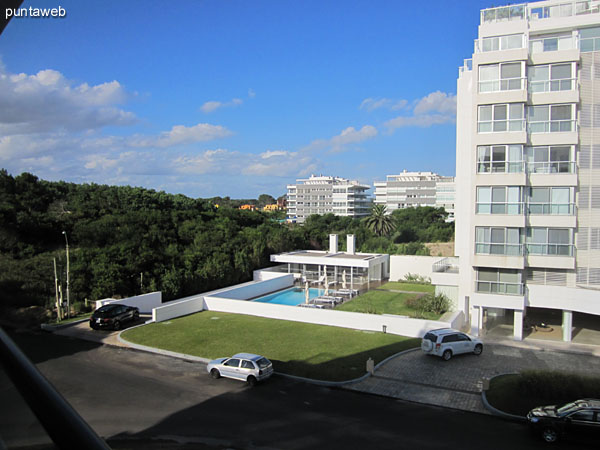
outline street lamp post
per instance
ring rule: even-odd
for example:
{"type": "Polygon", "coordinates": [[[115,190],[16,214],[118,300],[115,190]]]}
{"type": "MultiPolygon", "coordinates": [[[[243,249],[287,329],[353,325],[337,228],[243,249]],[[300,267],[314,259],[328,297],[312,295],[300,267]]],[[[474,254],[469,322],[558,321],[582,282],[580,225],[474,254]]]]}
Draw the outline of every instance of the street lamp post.
{"type": "Polygon", "coordinates": [[[69,247],[67,235],[66,230],[61,233],[65,236],[66,248],[67,267],[66,272],[66,287],[67,307],[67,317],[70,318],[70,307],[69,286],[69,247]]]}

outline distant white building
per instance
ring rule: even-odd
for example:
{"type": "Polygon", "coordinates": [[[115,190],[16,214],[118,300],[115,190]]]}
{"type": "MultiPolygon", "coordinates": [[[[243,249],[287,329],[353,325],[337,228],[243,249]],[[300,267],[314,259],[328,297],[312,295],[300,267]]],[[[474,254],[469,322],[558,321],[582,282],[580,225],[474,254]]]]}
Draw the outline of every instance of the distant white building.
{"type": "Polygon", "coordinates": [[[389,214],[396,209],[422,206],[439,207],[444,207],[449,214],[449,221],[454,219],[454,208],[455,188],[454,177],[441,176],[432,172],[409,172],[405,170],[400,174],[387,176],[385,181],[378,181],[374,182],[375,192],[375,204],[385,205],[389,214]]]}
{"type": "Polygon", "coordinates": [[[325,214],[332,213],[339,216],[361,217],[369,214],[371,203],[367,191],[371,189],[369,185],[363,185],[358,182],[334,176],[311,175],[309,179],[298,179],[296,184],[287,185],[287,219],[294,222],[303,223],[307,217],[313,214],[325,214]]]}

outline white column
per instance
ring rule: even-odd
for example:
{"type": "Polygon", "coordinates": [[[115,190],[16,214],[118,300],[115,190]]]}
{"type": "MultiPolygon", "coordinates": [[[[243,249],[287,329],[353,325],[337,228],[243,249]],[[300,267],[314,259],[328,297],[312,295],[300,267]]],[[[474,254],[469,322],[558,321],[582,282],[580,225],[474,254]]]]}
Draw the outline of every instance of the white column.
{"type": "Polygon", "coordinates": [[[514,340],[519,341],[523,340],[523,310],[515,310],[514,313],[514,325],[513,323],[514,331],[514,340]]]}
{"type": "Polygon", "coordinates": [[[573,315],[572,311],[563,310],[563,318],[562,322],[563,336],[563,341],[568,342],[572,341],[572,323],[573,315]]]}
{"type": "Polygon", "coordinates": [[[471,315],[472,319],[471,324],[471,334],[475,336],[480,336],[480,327],[482,323],[483,319],[483,307],[479,306],[474,307],[471,315]]]}

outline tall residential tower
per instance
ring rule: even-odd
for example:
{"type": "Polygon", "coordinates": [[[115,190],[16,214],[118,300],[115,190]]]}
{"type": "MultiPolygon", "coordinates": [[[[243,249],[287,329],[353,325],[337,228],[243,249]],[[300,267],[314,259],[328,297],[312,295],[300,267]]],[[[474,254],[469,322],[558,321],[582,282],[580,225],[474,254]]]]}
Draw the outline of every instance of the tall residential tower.
{"type": "Polygon", "coordinates": [[[479,334],[491,320],[503,320],[511,326],[514,339],[522,339],[524,317],[544,313],[561,317],[564,341],[570,341],[578,321],[600,323],[600,10],[598,1],[559,1],[553,0],[483,9],[473,57],[461,67],[457,85],[456,232],[456,253],[459,257],[458,306],[470,314],[472,333],[479,334]]]}

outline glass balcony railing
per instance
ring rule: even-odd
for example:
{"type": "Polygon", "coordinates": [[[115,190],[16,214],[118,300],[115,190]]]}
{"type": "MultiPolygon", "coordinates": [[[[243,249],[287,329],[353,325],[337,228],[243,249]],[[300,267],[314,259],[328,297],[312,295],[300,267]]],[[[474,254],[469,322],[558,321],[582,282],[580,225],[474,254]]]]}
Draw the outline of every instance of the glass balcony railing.
{"type": "Polygon", "coordinates": [[[528,162],[526,166],[528,173],[543,173],[547,174],[554,173],[576,173],[576,163],[573,161],[540,161],[536,162],[528,162]]]}
{"type": "Polygon", "coordinates": [[[527,83],[527,78],[523,77],[517,77],[513,78],[507,78],[495,80],[479,81],[479,93],[498,92],[510,90],[522,90],[526,89],[527,83]]]}
{"type": "Polygon", "coordinates": [[[538,133],[561,132],[571,132],[576,130],[576,120],[566,119],[564,120],[533,121],[528,122],[528,129],[529,133],[538,133]]]}
{"type": "Polygon", "coordinates": [[[523,20],[526,16],[526,4],[519,4],[521,5],[516,5],[493,8],[486,9],[481,11],[481,24],[485,23],[502,22],[516,20],[523,20]]]}
{"type": "Polygon", "coordinates": [[[570,244],[558,244],[542,243],[538,244],[534,243],[527,243],[526,246],[527,253],[530,255],[553,256],[574,256],[574,245],[570,244]]]}
{"type": "Polygon", "coordinates": [[[576,49],[577,47],[577,38],[572,35],[567,35],[565,36],[557,36],[534,39],[529,39],[529,49],[531,53],[539,53],[551,51],[558,51],[576,49]]]}
{"type": "Polygon", "coordinates": [[[499,214],[518,215],[523,214],[524,209],[524,205],[522,202],[508,203],[482,203],[476,202],[476,214],[499,214]]]}
{"type": "Polygon", "coordinates": [[[562,204],[554,203],[533,203],[529,202],[527,205],[527,210],[528,214],[537,215],[574,215],[576,212],[576,205],[573,203],[566,203],[562,204]]]}
{"type": "Polygon", "coordinates": [[[482,121],[478,121],[478,132],[481,133],[508,132],[516,132],[525,130],[526,123],[525,119],[514,119],[512,120],[504,120],[482,121]]]}
{"type": "Polygon", "coordinates": [[[495,294],[510,295],[523,295],[524,287],[523,283],[513,283],[505,282],[489,281],[485,281],[478,280],[476,283],[476,292],[485,293],[495,294]]]}
{"type": "Polygon", "coordinates": [[[574,90],[577,86],[577,78],[568,78],[566,79],[549,80],[535,81],[529,80],[529,89],[531,93],[551,92],[562,91],[567,91],[574,90]]]}
{"type": "Polygon", "coordinates": [[[475,243],[475,250],[476,254],[483,255],[515,256],[523,256],[523,252],[524,248],[523,244],[494,243],[475,243]]]}

